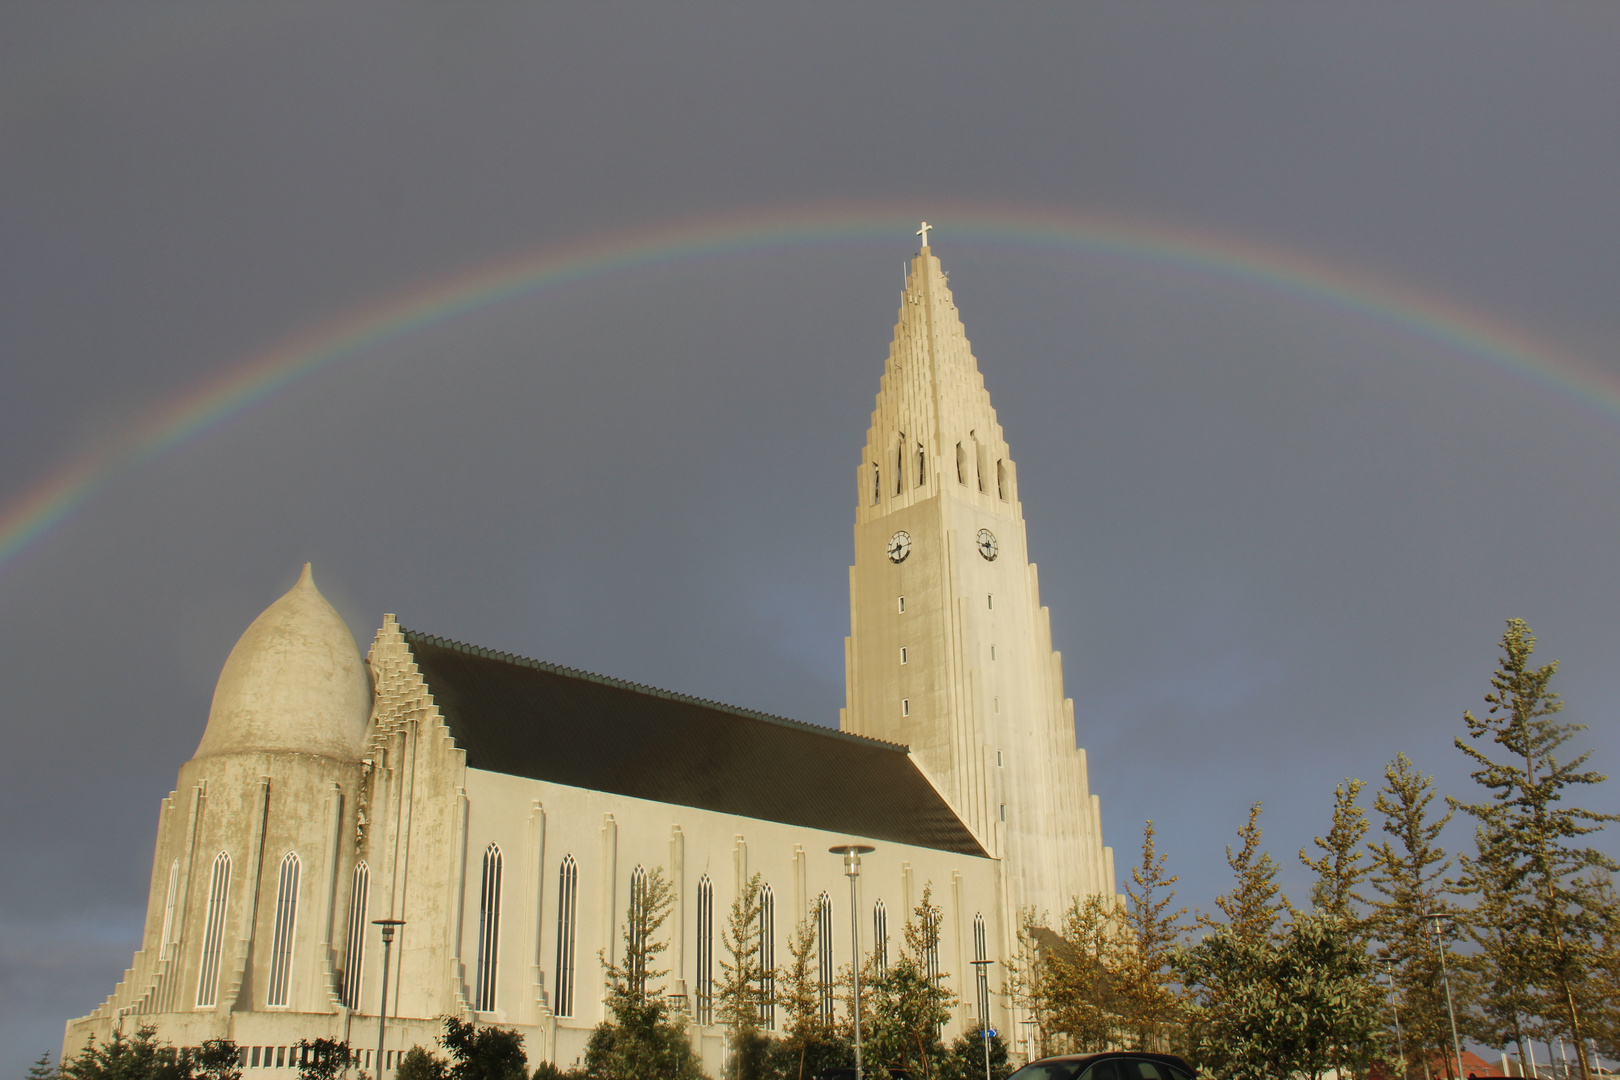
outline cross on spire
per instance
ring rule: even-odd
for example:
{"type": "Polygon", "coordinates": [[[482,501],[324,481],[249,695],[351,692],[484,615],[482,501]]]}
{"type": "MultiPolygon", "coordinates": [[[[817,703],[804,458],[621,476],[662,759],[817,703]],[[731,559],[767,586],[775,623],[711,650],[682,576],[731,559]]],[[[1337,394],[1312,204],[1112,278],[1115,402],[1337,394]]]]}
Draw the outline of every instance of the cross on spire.
{"type": "Polygon", "coordinates": [[[925,220],[921,222],[921,226],[916,234],[922,237],[922,247],[928,247],[928,232],[933,228],[925,220]]]}

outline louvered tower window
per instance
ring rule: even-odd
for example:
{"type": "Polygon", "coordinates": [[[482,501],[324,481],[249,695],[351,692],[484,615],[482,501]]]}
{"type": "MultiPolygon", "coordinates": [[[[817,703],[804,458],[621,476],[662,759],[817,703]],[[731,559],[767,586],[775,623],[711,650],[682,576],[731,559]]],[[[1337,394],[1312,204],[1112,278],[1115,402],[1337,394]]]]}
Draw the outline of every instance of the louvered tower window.
{"type": "Polygon", "coordinates": [[[288,1004],[301,867],[299,857],[293,852],[288,852],[281,861],[278,877],[271,958],[271,969],[266,1002],[267,1006],[284,1006],[288,1004]]]}
{"type": "Polygon", "coordinates": [[[210,881],[208,906],[203,936],[197,995],[197,1007],[212,1007],[216,1000],[220,957],[229,892],[231,868],[231,859],[227,852],[221,851],[214,861],[210,881]]]}

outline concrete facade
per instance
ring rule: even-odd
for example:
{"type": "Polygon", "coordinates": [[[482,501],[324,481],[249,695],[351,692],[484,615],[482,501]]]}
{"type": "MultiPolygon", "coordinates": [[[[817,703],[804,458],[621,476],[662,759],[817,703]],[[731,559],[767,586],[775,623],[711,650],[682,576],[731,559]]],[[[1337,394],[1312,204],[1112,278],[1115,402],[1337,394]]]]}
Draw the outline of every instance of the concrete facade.
{"type": "MultiPolygon", "coordinates": [[[[632,875],[660,866],[675,885],[667,991],[685,1006],[708,1071],[718,1076],[723,1032],[704,1015],[704,951],[718,981],[722,926],[740,887],[757,871],[771,888],[777,962],[797,922],[828,896],[833,966],[850,962],[850,888],[832,844],[866,838],[470,767],[394,616],[385,616],[365,659],[305,568],[296,585],[248,628],[224,665],[202,742],[160,810],[145,937],[125,977],[99,1009],[67,1024],[63,1056],[76,1054],[87,1038],[150,1023],[177,1046],[225,1037],[248,1049],[247,1073],[293,1068],[286,1049],[301,1039],[348,1039],[373,1075],[384,952],[374,919],[404,919],[390,953],[388,1047],[432,1046],[444,1014],[514,1027],[524,1035],[530,1059],[575,1064],[604,1012],[603,960],[615,959],[632,875]]],[[[1104,847],[1047,619],[1027,556],[1014,467],[938,264],[926,246],[913,265],[859,472],[844,731],[910,746],[912,759],[987,854],[883,841],[865,858],[856,909],[864,953],[885,922],[890,951],[928,884],[944,916],[939,962],[961,1000],[950,1036],[987,1022],[1010,1034],[1019,1018],[999,994],[981,1018],[972,965],[979,922],[1000,981],[1016,954],[1020,908],[1058,914],[1076,894],[1114,892],[1111,851],[1104,847]],[[888,545],[903,530],[911,539],[904,558],[891,559],[888,545]],[[981,551],[981,529],[995,536],[994,560],[981,551]]]]}

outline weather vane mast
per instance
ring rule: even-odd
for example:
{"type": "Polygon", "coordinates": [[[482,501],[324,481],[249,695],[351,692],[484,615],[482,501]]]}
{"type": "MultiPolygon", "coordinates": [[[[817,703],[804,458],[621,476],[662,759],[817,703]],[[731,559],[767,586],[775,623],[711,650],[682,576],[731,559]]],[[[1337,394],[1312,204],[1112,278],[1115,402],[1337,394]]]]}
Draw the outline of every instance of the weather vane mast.
{"type": "Polygon", "coordinates": [[[921,222],[921,226],[916,234],[922,237],[922,247],[926,248],[929,246],[927,233],[933,228],[925,220],[921,222]]]}

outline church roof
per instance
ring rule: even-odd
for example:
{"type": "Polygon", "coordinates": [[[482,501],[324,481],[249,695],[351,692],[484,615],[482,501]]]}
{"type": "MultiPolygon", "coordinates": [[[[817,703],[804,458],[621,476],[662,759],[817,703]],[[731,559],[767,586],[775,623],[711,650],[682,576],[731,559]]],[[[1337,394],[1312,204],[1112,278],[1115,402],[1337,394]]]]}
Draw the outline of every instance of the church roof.
{"type": "Polygon", "coordinates": [[[424,680],[470,767],[572,786],[846,834],[980,856],[987,853],[901,746],[485,649],[400,628],[424,680]]]}

